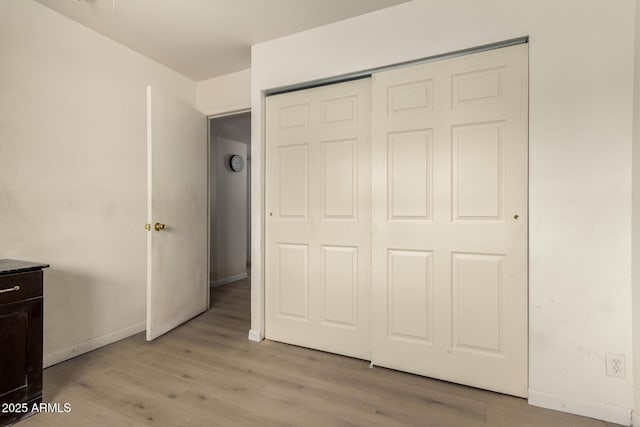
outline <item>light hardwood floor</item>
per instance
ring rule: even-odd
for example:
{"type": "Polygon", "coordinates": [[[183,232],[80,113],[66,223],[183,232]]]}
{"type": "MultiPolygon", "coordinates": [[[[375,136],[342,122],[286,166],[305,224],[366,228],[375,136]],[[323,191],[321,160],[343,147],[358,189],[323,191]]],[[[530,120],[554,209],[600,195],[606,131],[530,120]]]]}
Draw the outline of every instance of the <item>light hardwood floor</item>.
{"type": "Polygon", "coordinates": [[[250,312],[250,284],[246,280],[213,289],[211,310],[153,342],[147,344],[142,333],[45,370],[44,401],[71,404],[71,413],[41,413],[18,424],[19,427],[54,426],[66,427],[117,426],[419,426],[590,427],[615,426],[609,423],[529,406],[525,400],[381,368],[368,369],[368,362],[268,341],[254,343],[247,340],[250,312]]]}

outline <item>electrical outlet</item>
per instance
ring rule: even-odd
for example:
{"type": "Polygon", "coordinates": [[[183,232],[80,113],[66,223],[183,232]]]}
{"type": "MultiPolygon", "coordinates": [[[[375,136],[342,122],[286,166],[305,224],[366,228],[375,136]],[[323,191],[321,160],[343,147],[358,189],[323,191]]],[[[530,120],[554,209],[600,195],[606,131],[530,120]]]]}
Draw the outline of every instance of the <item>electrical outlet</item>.
{"type": "Polygon", "coordinates": [[[625,360],[625,356],[622,354],[606,353],[606,371],[607,375],[613,377],[624,378],[626,375],[625,360]]]}

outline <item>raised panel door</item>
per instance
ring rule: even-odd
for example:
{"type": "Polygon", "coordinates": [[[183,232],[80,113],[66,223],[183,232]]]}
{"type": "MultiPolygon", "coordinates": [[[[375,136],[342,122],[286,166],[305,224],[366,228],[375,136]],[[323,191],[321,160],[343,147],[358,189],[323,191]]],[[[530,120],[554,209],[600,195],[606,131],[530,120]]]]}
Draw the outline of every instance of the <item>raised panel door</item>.
{"type": "Polygon", "coordinates": [[[370,358],[370,238],[371,232],[370,79],[355,81],[271,96],[266,100],[266,246],[265,275],[266,282],[265,303],[266,307],[265,338],[365,359],[370,358]]]}
{"type": "Polygon", "coordinates": [[[490,51],[378,73],[373,76],[373,188],[372,297],[373,323],[372,360],[374,364],[524,397],[527,389],[527,44],[490,51]]]}

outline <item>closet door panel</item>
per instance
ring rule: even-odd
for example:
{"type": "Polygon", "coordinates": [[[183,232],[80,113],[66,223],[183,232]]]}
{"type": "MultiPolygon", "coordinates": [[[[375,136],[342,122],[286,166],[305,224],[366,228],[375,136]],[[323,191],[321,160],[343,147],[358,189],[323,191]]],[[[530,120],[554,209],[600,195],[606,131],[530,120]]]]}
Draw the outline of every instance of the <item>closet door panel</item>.
{"type": "Polygon", "coordinates": [[[527,125],[527,44],[490,51],[378,73],[373,76],[373,160],[372,321],[373,335],[372,358],[374,364],[519,396],[527,394],[527,125]]]}
{"type": "Polygon", "coordinates": [[[266,338],[283,342],[365,359],[370,359],[371,321],[370,271],[371,267],[371,156],[370,151],[371,119],[371,89],[370,78],[267,97],[266,138],[266,310],[266,338]]]}

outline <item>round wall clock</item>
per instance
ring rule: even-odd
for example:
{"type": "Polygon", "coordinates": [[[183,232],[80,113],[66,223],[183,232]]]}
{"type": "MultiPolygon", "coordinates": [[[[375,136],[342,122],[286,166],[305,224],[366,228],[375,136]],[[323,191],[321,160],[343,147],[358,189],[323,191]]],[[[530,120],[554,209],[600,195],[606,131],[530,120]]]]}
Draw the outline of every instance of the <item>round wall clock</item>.
{"type": "Polygon", "coordinates": [[[232,171],[236,172],[240,172],[243,168],[244,166],[244,162],[243,158],[239,155],[232,155],[229,160],[229,164],[232,171]]]}

